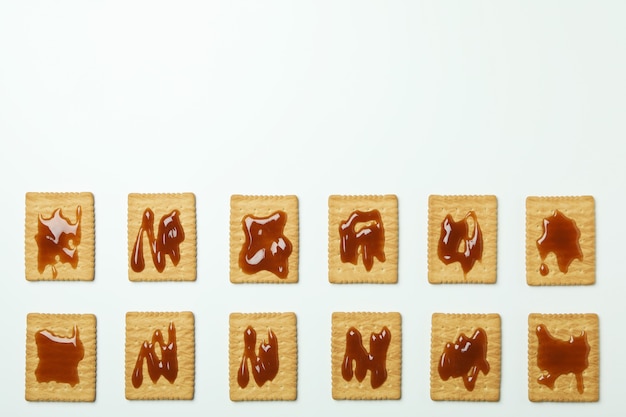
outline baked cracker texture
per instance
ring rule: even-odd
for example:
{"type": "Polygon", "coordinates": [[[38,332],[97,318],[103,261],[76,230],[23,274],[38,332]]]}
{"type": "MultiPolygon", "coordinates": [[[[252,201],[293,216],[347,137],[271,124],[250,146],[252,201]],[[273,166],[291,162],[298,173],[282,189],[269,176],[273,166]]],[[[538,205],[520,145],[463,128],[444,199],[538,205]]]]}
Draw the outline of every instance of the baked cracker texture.
{"type": "Polygon", "coordinates": [[[243,195],[231,195],[230,225],[230,282],[235,283],[298,283],[299,238],[299,223],[298,200],[297,196],[293,195],[267,196],[243,195]],[[243,271],[239,264],[239,257],[244,247],[246,241],[243,222],[244,217],[249,216],[260,218],[271,216],[278,211],[283,211],[286,215],[286,221],[282,236],[275,236],[285,238],[292,244],[292,251],[288,258],[288,274],[283,279],[270,270],[263,270],[250,274],[243,271]]]}
{"type": "MultiPolygon", "coordinates": [[[[192,312],[126,312],[125,377],[125,395],[127,400],[192,400],[194,396],[195,372],[195,339],[194,316],[192,312]],[[147,360],[142,359],[141,364],[143,371],[143,381],[138,388],[133,387],[132,375],[138,360],[141,349],[144,343],[151,343],[154,333],[158,330],[162,334],[165,347],[171,343],[168,331],[171,322],[174,326],[176,334],[176,349],[178,364],[178,374],[172,384],[164,376],[160,376],[155,383],[151,379],[148,373],[147,360]]],[[[162,346],[154,342],[157,360],[161,360],[162,346]]]]}
{"type": "Polygon", "coordinates": [[[564,196],[562,197],[527,197],[526,202],[526,270],[527,284],[532,286],[551,285],[590,285],[595,283],[595,202],[593,196],[564,196]],[[542,261],[538,248],[537,243],[544,233],[544,219],[550,219],[555,213],[555,209],[573,221],[580,232],[580,236],[578,241],[582,255],[582,260],[574,259],[571,263],[566,273],[562,272],[557,263],[557,258],[554,252],[550,252],[543,263],[549,267],[549,273],[543,277],[540,272],[542,261]]]}
{"type": "MultiPolygon", "coordinates": [[[[398,200],[396,195],[330,195],[328,201],[329,212],[328,217],[328,269],[329,283],[372,283],[393,284],[397,283],[398,277],[398,200]],[[340,250],[341,246],[340,225],[348,220],[353,213],[358,210],[365,213],[376,210],[380,213],[381,222],[384,230],[384,249],[385,261],[381,262],[378,258],[374,258],[372,268],[368,271],[363,262],[363,246],[358,247],[358,256],[355,264],[348,262],[342,262],[340,250]]],[[[358,223],[354,230],[358,233],[361,229],[358,223]]],[[[364,227],[371,222],[363,222],[364,227]]]]}
{"type": "Polygon", "coordinates": [[[50,193],[28,192],[25,197],[26,214],[25,219],[25,278],[30,281],[52,280],[63,281],[92,281],[94,276],[95,237],[94,220],[94,198],[91,192],[65,193],[50,193]],[[65,218],[69,225],[79,225],[80,233],[80,243],[76,244],[73,239],[64,245],[65,238],[61,235],[59,251],[76,249],[74,255],[78,257],[75,269],[70,262],[63,262],[60,252],[56,257],[56,262],[44,264],[45,268],[41,273],[39,272],[38,261],[39,250],[36,238],[39,232],[39,215],[44,220],[51,219],[58,209],[61,218],[65,218]],[[80,220],[79,223],[77,210],[80,205],[80,220]],[[57,278],[53,276],[56,269],[57,278]]]}
{"type": "Polygon", "coordinates": [[[501,367],[501,322],[500,315],[495,313],[485,314],[455,314],[433,313],[432,318],[431,351],[430,384],[430,391],[431,399],[437,401],[487,401],[494,402],[499,401],[500,395],[501,367]],[[489,365],[489,370],[487,374],[480,370],[478,372],[475,385],[472,391],[467,390],[462,377],[451,376],[444,382],[439,373],[439,364],[447,343],[454,345],[458,340],[459,336],[463,334],[471,340],[478,328],[482,328],[486,333],[487,347],[486,360],[489,365]]]}
{"type": "MultiPolygon", "coordinates": [[[[400,313],[396,312],[334,312],[332,317],[331,361],[332,365],[332,397],[336,400],[397,400],[401,398],[402,362],[402,321],[400,313]],[[383,384],[376,388],[372,388],[371,377],[372,372],[368,370],[363,380],[359,383],[355,374],[348,382],[342,377],[342,366],[346,350],[347,333],[352,326],[360,332],[362,345],[368,353],[371,353],[370,346],[370,339],[373,333],[378,334],[382,332],[385,325],[388,329],[391,336],[386,358],[387,377],[383,384]]],[[[353,360],[352,369],[356,368],[353,360]]]]}
{"type": "MultiPolygon", "coordinates": [[[[96,317],[91,314],[51,314],[29,313],[27,317],[25,395],[26,401],[94,402],[96,394],[96,317]],[[35,336],[38,331],[46,330],[56,336],[63,338],[68,338],[72,337],[75,325],[78,331],[78,339],[82,342],[84,350],[83,359],[79,361],[76,369],[78,373],[78,383],[73,386],[66,382],[38,382],[36,372],[40,361],[35,336]]],[[[73,345],[67,345],[71,349],[73,345]]]]}
{"type": "MultiPolygon", "coordinates": [[[[493,195],[429,195],[428,231],[428,279],[431,284],[452,283],[495,283],[497,274],[497,198],[493,195]],[[442,224],[447,215],[451,215],[454,222],[461,222],[472,211],[474,212],[483,238],[483,248],[481,260],[477,260],[469,271],[465,274],[460,262],[445,263],[438,257],[438,245],[442,235],[442,224]]],[[[473,237],[473,219],[472,223],[468,222],[470,232],[468,238],[473,237]]],[[[465,251],[465,246],[463,242],[458,251],[465,251]]]]}
{"type": "Polygon", "coordinates": [[[283,313],[230,313],[229,350],[229,377],[230,397],[231,401],[270,401],[274,400],[295,401],[297,397],[297,338],[296,315],[290,312],[283,313]],[[253,377],[252,368],[255,364],[246,358],[246,364],[249,371],[249,380],[246,388],[241,388],[237,380],[238,371],[241,367],[245,349],[244,334],[249,325],[256,331],[256,342],[252,352],[255,356],[259,355],[261,343],[270,343],[269,334],[270,329],[276,337],[278,349],[278,371],[272,380],[268,380],[259,387],[253,377]]]}
{"type": "Polygon", "coordinates": [[[130,193],[128,197],[128,223],[127,227],[128,239],[128,275],[130,281],[196,281],[196,210],[195,195],[191,193],[145,194],[130,193]],[[159,272],[153,260],[148,231],[142,229],[142,220],[146,209],[151,209],[153,213],[153,227],[155,240],[159,240],[158,232],[160,222],[175,210],[179,212],[178,218],[184,234],[184,240],[179,244],[180,259],[177,265],[174,264],[170,255],[163,251],[162,256],[165,266],[162,272],[159,272]],[[145,264],[145,268],[139,272],[134,271],[131,266],[131,260],[134,255],[134,250],[138,237],[143,243],[143,257],[145,264]]]}
{"type": "MultiPolygon", "coordinates": [[[[535,402],[599,402],[599,320],[598,315],[592,313],[580,314],[543,314],[531,313],[528,318],[528,390],[529,400],[535,402]],[[537,328],[540,324],[544,325],[548,332],[553,338],[564,342],[577,337],[581,336],[581,332],[585,333],[589,348],[587,368],[582,372],[582,380],[584,388],[582,394],[578,390],[577,380],[574,373],[562,374],[555,379],[553,389],[538,382],[538,378],[548,374],[548,370],[542,370],[538,364],[538,349],[539,345],[537,333],[537,328]]],[[[571,349],[571,344],[563,349],[571,349]]]]}

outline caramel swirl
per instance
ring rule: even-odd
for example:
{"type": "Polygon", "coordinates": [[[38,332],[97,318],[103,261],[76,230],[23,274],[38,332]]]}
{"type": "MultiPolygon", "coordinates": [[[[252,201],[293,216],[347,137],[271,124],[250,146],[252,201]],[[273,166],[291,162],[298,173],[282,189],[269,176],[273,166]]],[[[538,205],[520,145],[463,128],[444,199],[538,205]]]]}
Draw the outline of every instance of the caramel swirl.
{"type": "Polygon", "coordinates": [[[140,272],[144,270],[145,266],[143,251],[143,234],[147,233],[151,253],[153,262],[158,272],[163,272],[166,265],[165,255],[169,255],[174,266],[178,265],[181,256],[180,249],[180,244],[184,241],[185,236],[180,219],[180,212],[175,210],[163,216],[159,223],[157,236],[154,233],[154,213],[150,208],[146,208],[142,217],[142,222],[131,255],[130,263],[133,271],[140,272]]]}

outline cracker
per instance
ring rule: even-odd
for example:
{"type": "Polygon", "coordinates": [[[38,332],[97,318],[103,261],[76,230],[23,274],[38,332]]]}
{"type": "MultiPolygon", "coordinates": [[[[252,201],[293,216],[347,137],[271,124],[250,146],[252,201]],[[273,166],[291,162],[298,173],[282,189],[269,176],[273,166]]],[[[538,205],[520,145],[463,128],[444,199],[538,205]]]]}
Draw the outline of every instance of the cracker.
{"type": "MultiPolygon", "coordinates": [[[[353,312],[349,313],[335,312],[332,316],[331,362],[332,366],[332,397],[337,400],[396,400],[401,398],[402,342],[401,317],[400,313],[394,312],[383,313],[371,312],[353,312]],[[372,385],[372,371],[368,370],[360,383],[354,374],[350,380],[343,379],[342,366],[345,357],[349,330],[353,327],[361,334],[361,343],[367,353],[371,353],[370,342],[373,333],[382,334],[385,325],[389,331],[390,337],[386,358],[387,377],[382,384],[374,389],[372,385]]],[[[351,360],[351,369],[355,371],[357,361],[351,360]]]]}
{"type": "MultiPolygon", "coordinates": [[[[432,400],[441,401],[499,401],[500,393],[501,367],[501,320],[499,314],[452,314],[434,313],[432,317],[430,394],[432,400]],[[473,339],[479,328],[483,329],[487,340],[486,358],[489,368],[487,373],[479,369],[472,391],[467,389],[463,377],[447,374],[447,380],[443,379],[439,372],[439,364],[448,342],[453,346],[458,343],[458,338],[463,333],[467,339],[473,339]]],[[[444,368],[444,373],[451,371],[451,368],[444,368]]],[[[448,356],[454,361],[455,354],[448,356]]],[[[477,342],[471,346],[480,346],[477,342]]]]}
{"type": "Polygon", "coordinates": [[[29,313],[27,317],[25,397],[27,401],[55,401],[78,402],[95,402],[96,388],[96,317],[91,314],[49,314],[29,313]],[[69,342],[73,335],[75,326],[77,330],[76,345],[66,342],[63,347],[63,352],[76,357],[61,367],[61,376],[45,376],[51,365],[59,361],[40,360],[40,352],[45,359],[48,354],[44,342],[38,346],[35,335],[41,331],[48,331],[48,338],[56,336],[69,342]],[[83,351],[83,357],[79,360],[80,354],[76,349],[82,341],[83,351]],[[76,367],[72,365],[74,360],[78,360],[76,367]]]}
{"type": "Polygon", "coordinates": [[[528,197],[526,201],[526,275],[528,285],[536,286],[541,285],[590,285],[595,283],[595,204],[593,196],[578,196],[576,197],[528,197]],[[573,222],[580,233],[578,241],[581,259],[573,259],[566,272],[562,271],[555,252],[548,253],[545,260],[541,259],[537,241],[544,235],[544,221],[553,219],[557,210],[573,222]],[[539,271],[543,263],[550,271],[545,276],[539,271]]]}
{"type": "Polygon", "coordinates": [[[496,283],[497,269],[496,257],[497,249],[497,198],[493,195],[453,196],[430,195],[429,200],[428,231],[428,279],[431,284],[450,283],[496,283]],[[465,272],[460,261],[454,260],[446,265],[439,256],[438,247],[443,236],[442,225],[447,216],[451,216],[454,222],[467,225],[469,232],[454,251],[452,257],[461,256],[466,249],[466,240],[470,240],[474,235],[473,225],[474,221],[472,217],[467,217],[470,212],[474,213],[481,233],[483,245],[481,254],[473,265],[468,264],[466,268],[472,268],[465,272]]]}
{"type": "Polygon", "coordinates": [[[164,194],[136,194],[130,193],[128,197],[128,258],[129,262],[128,275],[130,281],[196,281],[196,216],[195,197],[194,193],[164,194]],[[169,251],[157,249],[161,254],[160,258],[162,263],[158,268],[153,258],[147,230],[152,226],[154,233],[154,240],[160,242],[159,233],[159,225],[163,222],[174,225],[175,229],[170,230],[174,238],[168,239],[176,256],[172,257],[169,251]],[[148,221],[145,232],[142,227],[142,222],[147,209],[153,210],[152,221],[148,221]],[[144,267],[140,272],[133,270],[133,259],[143,257],[144,267]],[[135,254],[135,246],[139,240],[143,245],[143,249],[135,254]],[[179,229],[182,229],[184,236],[182,242],[178,241],[181,235],[179,229]],[[175,266],[175,258],[179,252],[179,263],[175,266]],[[173,214],[176,209],[179,214],[173,214]],[[164,268],[159,273],[159,267],[164,268]]]}
{"type": "Polygon", "coordinates": [[[255,196],[231,195],[230,227],[230,279],[232,283],[298,283],[299,231],[298,199],[296,195],[273,196],[255,196]],[[252,265],[245,272],[240,263],[240,254],[246,254],[246,236],[244,219],[254,219],[265,221],[273,216],[281,222],[285,221],[284,226],[277,223],[278,227],[266,228],[262,230],[270,241],[263,248],[267,255],[263,259],[272,259],[269,254],[273,251],[268,245],[279,241],[291,246],[291,253],[287,255],[288,249],[276,252],[283,258],[267,269],[263,269],[265,265],[261,262],[256,269],[252,265]],[[276,211],[282,211],[286,217],[277,216],[276,211]],[[271,237],[267,233],[272,233],[271,237]]]}
{"type": "MultiPolygon", "coordinates": [[[[533,313],[528,316],[529,327],[528,332],[528,392],[530,401],[538,402],[542,401],[565,402],[597,402],[599,398],[599,322],[597,314],[539,314],[533,313]],[[541,369],[538,364],[538,353],[539,343],[537,333],[537,328],[540,324],[544,325],[546,330],[553,338],[564,342],[574,338],[574,344],[578,344],[577,338],[581,336],[581,332],[585,332],[589,350],[587,358],[588,362],[587,368],[581,373],[582,379],[583,393],[578,392],[577,378],[574,373],[563,374],[555,378],[553,389],[538,382],[538,378],[547,374],[547,370],[541,369]]],[[[571,349],[572,345],[568,345],[565,349],[571,349]]]]}
{"type": "Polygon", "coordinates": [[[88,192],[72,193],[42,193],[30,192],[26,194],[25,239],[25,275],[27,280],[32,281],[48,280],[69,281],[92,281],[94,276],[95,233],[94,226],[94,199],[93,194],[88,192]],[[60,239],[58,245],[51,244],[54,238],[60,239]],[[55,237],[55,231],[60,229],[65,231],[55,237]]]}
{"type": "Polygon", "coordinates": [[[195,366],[195,342],[194,315],[190,312],[127,312],[126,317],[125,376],[125,395],[128,400],[192,400],[194,396],[195,366]],[[143,379],[137,389],[133,384],[132,376],[139,359],[144,343],[151,343],[155,332],[160,332],[164,343],[161,347],[158,342],[153,344],[157,360],[167,360],[161,349],[173,342],[168,330],[172,324],[175,331],[176,349],[176,356],[178,364],[178,372],[173,381],[169,382],[165,375],[160,375],[154,383],[148,373],[147,359],[141,359],[141,367],[143,374],[143,379]]]}
{"type": "MultiPolygon", "coordinates": [[[[382,283],[389,284],[398,283],[398,201],[396,195],[376,195],[348,196],[330,195],[328,202],[329,209],[328,232],[328,254],[329,282],[334,283],[382,283]],[[368,216],[380,214],[380,220],[384,234],[384,246],[382,250],[384,257],[373,255],[371,269],[368,270],[364,254],[364,244],[357,244],[353,263],[349,261],[343,262],[341,254],[342,238],[340,233],[341,225],[346,223],[357,210],[363,212],[368,216]]],[[[356,223],[353,229],[357,234],[366,227],[376,226],[378,219],[374,220],[363,217],[364,221],[356,223]],[[359,228],[359,224],[364,226],[359,228]]],[[[371,254],[377,251],[371,249],[367,252],[371,254]]],[[[352,241],[357,237],[351,236],[352,241]]]]}
{"type": "Polygon", "coordinates": [[[271,400],[296,400],[297,394],[297,338],[296,317],[295,313],[231,313],[230,317],[229,348],[229,377],[230,397],[231,401],[243,401],[254,400],[258,401],[271,400]],[[265,343],[272,347],[267,352],[278,351],[278,368],[274,373],[264,374],[259,376],[260,387],[253,374],[254,364],[249,357],[243,362],[245,347],[244,332],[246,332],[249,326],[256,332],[256,340],[252,348],[252,355],[256,359],[261,351],[260,344],[265,343]],[[242,366],[244,362],[248,373],[247,385],[242,380],[243,389],[238,380],[238,373],[242,366]],[[273,334],[275,344],[270,337],[270,330],[273,334]]]}

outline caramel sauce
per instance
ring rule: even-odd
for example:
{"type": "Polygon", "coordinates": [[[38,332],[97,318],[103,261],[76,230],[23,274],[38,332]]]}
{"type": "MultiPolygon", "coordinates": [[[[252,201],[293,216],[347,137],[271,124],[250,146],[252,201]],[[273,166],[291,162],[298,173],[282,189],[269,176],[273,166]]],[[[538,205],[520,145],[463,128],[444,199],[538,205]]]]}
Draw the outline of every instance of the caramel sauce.
{"type": "Polygon", "coordinates": [[[380,213],[377,209],[365,212],[357,210],[352,213],[347,220],[341,223],[339,227],[339,231],[341,240],[340,247],[340,255],[342,263],[350,263],[357,265],[359,254],[360,251],[362,257],[362,261],[367,271],[372,269],[375,257],[381,262],[385,262],[384,244],[385,242],[384,229],[380,213]],[[361,226],[357,231],[357,225],[361,226]]]}
{"type": "Polygon", "coordinates": [[[143,342],[132,375],[132,383],[135,388],[139,388],[142,384],[143,380],[143,361],[146,360],[147,367],[149,376],[154,384],[162,376],[172,384],[176,380],[178,373],[177,346],[176,339],[176,332],[174,323],[170,322],[168,329],[168,340],[167,345],[160,330],[154,330],[150,344],[147,340],[143,342]],[[160,350],[160,360],[157,355],[156,344],[158,343],[160,350]]]}
{"type": "Polygon", "coordinates": [[[174,266],[178,265],[181,256],[180,249],[180,244],[184,241],[185,236],[180,219],[180,212],[175,210],[163,216],[159,223],[157,237],[154,233],[154,213],[150,208],[146,208],[142,217],[142,223],[139,230],[130,259],[131,267],[135,272],[140,272],[144,270],[145,266],[143,251],[143,237],[144,231],[147,235],[153,262],[158,272],[163,272],[166,265],[165,255],[169,255],[174,266]]]}
{"type": "Polygon", "coordinates": [[[438,370],[440,376],[442,380],[446,381],[451,377],[455,378],[462,377],[466,390],[471,391],[474,389],[479,371],[482,371],[485,376],[489,373],[490,366],[486,359],[487,353],[487,336],[484,329],[478,328],[472,337],[468,338],[464,333],[460,335],[455,343],[447,343],[439,361],[438,370]]]}
{"type": "Polygon", "coordinates": [[[41,330],[35,333],[35,339],[39,361],[38,365],[35,371],[36,378],[38,382],[49,382],[66,383],[73,387],[80,382],[78,372],[78,364],[84,357],[84,347],[79,337],[78,327],[74,326],[71,337],[67,338],[58,336],[47,330],[41,330]]]}
{"type": "Polygon", "coordinates": [[[380,333],[372,333],[370,337],[370,349],[369,354],[365,349],[362,343],[362,337],[359,331],[353,327],[349,329],[346,335],[346,348],[342,365],[342,375],[345,381],[350,381],[354,375],[359,382],[363,381],[368,370],[371,371],[370,383],[373,389],[380,387],[387,379],[386,359],[387,353],[391,338],[391,333],[385,325],[380,333]],[[355,362],[354,371],[353,368],[353,362],[355,362]]]}
{"type": "Polygon", "coordinates": [[[252,366],[252,372],[254,380],[259,387],[263,386],[265,382],[273,380],[277,374],[279,369],[278,342],[276,336],[272,330],[268,330],[268,342],[260,342],[258,357],[255,353],[256,337],[256,331],[249,325],[244,332],[244,351],[238,371],[237,378],[238,385],[244,389],[248,384],[249,380],[248,359],[252,366]]]}
{"type": "Polygon", "coordinates": [[[582,394],[584,390],[583,377],[582,373],[588,366],[588,357],[590,349],[585,331],[581,331],[580,336],[570,336],[569,340],[559,340],[554,338],[549,332],[545,324],[541,324],[536,327],[536,332],[538,340],[537,365],[544,373],[538,379],[538,383],[553,389],[555,381],[559,376],[570,373],[574,374],[576,378],[578,392],[582,394]]]}
{"type": "Polygon", "coordinates": [[[455,222],[450,214],[446,215],[445,219],[441,224],[441,231],[438,246],[438,257],[446,265],[456,262],[460,263],[465,276],[472,269],[476,261],[482,261],[483,243],[482,233],[474,211],[470,211],[461,221],[455,222]],[[468,219],[472,220],[474,225],[472,233],[469,233],[469,227],[468,219]]]}
{"type": "Polygon", "coordinates": [[[292,252],[292,244],[284,235],[284,229],[287,219],[287,214],[282,211],[277,211],[267,217],[254,217],[250,215],[245,216],[242,220],[242,224],[245,237],[245,242],[241,250],[239,257],[239,265],[243,272],[249,274],[253,274],[263,270],[270,271],[282,279],[287,278],[288,274],[288,259],[292,252]]]}
{"type": "Polygon", "coordinates": [[[551,252],[556,255],[558,267],[561,272],[567,273],[570,265],[575,259],[582,261],[583,254],[579,244],[580,232],[574,220],[569,218],[562,214],[559,210],[555,210],[552,216],[543,220],[543,234],[536,242],[542,262],[540,269],[540,274],[545,277],[549,272],[549,267],[544,262],[547,255],[551,252]]]}
{"type": "Polygon", "coordinates": [[[38,232],[35,237],[38,248],[38,270],[41,275],[47,266],[51,266],[53,279],[57,278],[58,273],[55,265],[57,262],[68,263],[75,269],[78,264],[78,255],[75,248],[80,244],[81,236],[81,229],[80,225],[81,217],[81,206],[77,206],[76,213],[76,222],[72,224],[68,218],[64,217],[60,208],[55,210],[51,217],[45,219],[40,213],[38,217],[38,232]]]}

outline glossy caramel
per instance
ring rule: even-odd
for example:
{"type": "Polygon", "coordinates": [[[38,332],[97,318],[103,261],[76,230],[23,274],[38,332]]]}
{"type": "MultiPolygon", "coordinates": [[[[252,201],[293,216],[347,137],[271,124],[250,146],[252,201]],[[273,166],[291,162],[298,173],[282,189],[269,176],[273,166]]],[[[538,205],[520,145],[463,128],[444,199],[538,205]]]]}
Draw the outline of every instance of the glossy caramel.
{"type": "Polygon", "coordinates": [[[489,374],[490,366],[487,360],[487,335],[484,329],[478,327],[471,338],[462,333],[457,339],[455,343],[447,343],[440,358],[438,366],[438,372],[442,380],[446,381],[451,377],[453,378],[462,377],[466,390],[473,391],[475,386],[479,371],[482,371],[484,375],[489,374]]]}
{"type": "Polygon", "coordinates": [[[385,239],[384,228],[380,212],[377,210],[365,211],[356,210],[350,214],[347,220],[341,223],[339,227],[340,240],[340,255],[342,263],[351,263],[357,266],[359,253],[361,253],[363,265],[368,272],[372,269],[375,257],[382,263],[386,260],[384,249],[385,239]]]}
{"type": "Polygon", "coordinates": [[[35,339],[39,361],[38,365],[35,371],[36,378],[38,382],[49,382],[66,383],[73,387],[80,382],[78,371],[78,364],[84,357],[84,347],[79,337],[79,332],[78,327],[74,326],[71,337],[67,338],[58,336],[47,330],[41,330],[35,333],[35,339]]]}
{"type": "Polygon", "coordinates": [[[287,278],[289,271],[289,257],[293,250],[291,242],[284,234],[284,229],[287,219],[287,213],[279,210],[266,217],[255,217],[249,214],[242,219],[242,224],[245,240],[239,255],[239,265],[244,273],[253,274],[265,270],[273,273],[281,279],[287,278]]]}
{"type": "Polygon", "coordinates": [[[158,272],[163,272],[166,265],[165,255],[169,255],[174,266],[178,265],[181,256],[180,245],[185,240],[185,234],[180,219],[180,212],[176,209],[161,217],[159,224],[157,236],[154,233],[154,212],[149,208],[145,208],[142,218],[142,222],[131,255],[130,262],[132,270],[139,273],[145,269],[145,264],[143,252],[143,234],[147,233],[149,245],[154,265],[158,272]]]}
{"type": "Polygon", "coordinates": [[[547,255],[552,252],[556,255],[558,267],[561,272],[567,273],[570,265],[575,259],[582,261],[583,255],[579,242],[580,232],[574,220],[569,218],[558,210],[555,210],[552,216],[543,219],[543,234],[536,242],[537,246],[542,262],[540,266],[540,271],[541,275],[546,276],[549,272],[549,268],[545,262],[547,255]]]}
{"type": "Polygon", "coordinates": [[[176,339],[176,332],[174,323],[170,322],[168,329],[168,340],[166,344],[159,328],[153,332],[151,342],[144,341],[140,349],[136,363],[132,375],[132,383],[135,388],[139,388],[143,382],[143,363],[145,358],[149,376],[154,384],[162,376],[172,384],[176,380],[178,373],[177,344],[176,339]],[[157,355],[157,343],[159,347],[160,359],[157,355]]]}
{"type": "Polygon", "coordinates": [[[391,333],[385,325],[380,333],[372,333],[370,337],[370,349],[369,354],[365,349],[362,343],[362,337],[360,332],[354,327],[349,328],[346,337],[346,348],[342,365],[342,376],[346,381],[350,381],[354,375],[359,382],[363,381],[368,370],[371,371],[370,382],[373,389],[377,388],[384,384],[387,378],[386,360],[387,352],[391,339],[391,333]]]}
{"type": "Polygon", "coordinates": [[[237,375],[238,386],[245,389],[249,382],[248,359],[252,366],[252,373],[257,386],[261,387],[268,381],[273,380],[277,374],[279,369],[278,342],[276,336],[272,330],[268,328],[268,342],[262,341],[259,347],[258,357],[255,352],[256,338],[256,331],[249,325],[244,332],[244,351],[237,375]]]}
{"type": "Polygon", "coordinates": [[[76,222],[72,223],[68,218],[64,217],[60,208],[55,210],[51,217],[46,218],[39,214],[38,219],[38,232],[35,238],[38,248],[38,270],[41,275],[47,266],[51,266],[54,280],[57,278],[58,273],[55,265],[57,262],[68,263],[75,269],[78,264],[78,254],[76,248],[80,243],[81,237],[81,206],[77,206],[76,213],[76,222]]]}
{"type": "Polygon", "coordinates": [[[475,211],[471,211],[461,220],[456,223],[450,214],[446,215],[441,225],[441,229],[440,238],[438,244],[438,257],[446,265],[459,261],[465,276],[472,269],[476,261],[482,261],[483,243],[482,232],[479,225],[475,211]],[[469,219],[471,219],[474,226],[470,235],[470,230],[469,219]]]}

